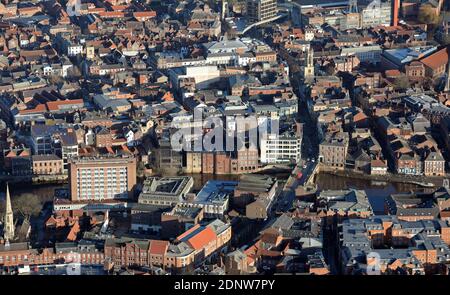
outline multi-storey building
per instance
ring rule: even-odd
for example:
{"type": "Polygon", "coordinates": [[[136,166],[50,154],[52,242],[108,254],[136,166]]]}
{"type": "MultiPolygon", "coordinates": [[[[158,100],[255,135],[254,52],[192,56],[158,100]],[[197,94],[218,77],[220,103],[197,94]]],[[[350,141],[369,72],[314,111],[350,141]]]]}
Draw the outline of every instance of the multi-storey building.
{"type": "Polygon", "coordinates": [[[229,181],[209,180],[197,194],[195,198],[186,200],[186,201],[182,203],[186,206],[192,207],[203,208],[205,216],[211,218],[211,217],[222,218],[226,213],[228,211],[229,199],[237,185],[237,182],[229,181]]]}
{"type": "Polygon", "coordinates": [[[69,161],[69,186],[72,201],[97,201],[117,199],[127,199],[132,196],[134,188],[136,184],[136,159],[133,157],[103,157],[101,158],[87,157],[81,158],[74,158],[69,161]]]}
{"type": "Polygon", "coordinates": [[[156,167],[161,170],[168,171],[178,171],[182,169],[183,159],[182,154],[178,151],[172,149],[170,141],[165,139],[159,140],[159,148],[156,152],[156,167]]]}
{"type": "Polygon", "coordinates": [[[154,266],[158,266],[170,271],[180,273],[191,271],[207,259],[217,254],[225,247],[231,239],[231,226],[219,220],[215,220],[205,225],[198,224],[183,233],[172,242],[159,240],[137,240],[125,238],[119,239],[108,239],[105,243],[105,251],[104,249],[106,263],[109,263],[110,267],[117,266],[142,266],[147,267],[154,266]]]}
{"type": "Polygon", "coordinates": [[[247,0],[247,16],[251,22],[255,22],[264,21],[272,18],[276,16],[277,14],[277,1],[275,0],[247,0]]]}
{"type": "Polygon", "coordinates": [[[425,158],[424,163],[424,174],[427,176],[444,176],[445,174],[445,160],[440,152],[432,152],[425,158]]]}
{"type": "Polygon", "coordinates": [[[437,218],[439,214],[439,207],[435,201],[435,194],[424,193],[418,192],[413,193],[406,193],[392,194],[385,199],[384,213],[392,215],[396,215],[399,220],[412,221],[427,220],[431,220],[437,218]]]}
{"type": "Polygon", "coordinates": [[[169,206],[175,205],[183,201],[192,188],[194,183],[192,177],[183,176],[181,177],[166,177],[160,178],[152,177],[147,179],[144,183],[144,185],[138,201],[141,204],[145,204],[171,207],[169,206]]]}
{"type": "Polygon", "coordinates": [[[347,133],[339,132],[332,134],[328,135],[325,139],[319,146],[319,161],[326,166],[340,169],[344,169],[346,161],[349,139],[347,133]]]}
{"type": "Polygon", "coordinates": [[[392,9],[390,0],[386,1],[374,0],[361,10],[361,28],[369,28],[379,26],[379,25],[390,26],[391,22],[392,9]]]}
{"type": "Polygon", "coordinates": [[[367,28],[375,27],[381,25],[386,26],[390,26],[392,13],[391,0],[376,0],[372,1],[359,1],[355,7],[350,7],[341,5],[333,5],[330,7],[320,7],[316,6],[304,8],[302,11],[302,21],[304,25],[322,25],[326,23],[340,30],[367,28]]]}
{"type": "Polygon", "coordinates": [[[370,203],[367,195],[364,190],[356,190],[352,189],[350,190],[330,190],[322,191],[318,197],[319,205],[320,203],[319,209],[326,211],[329,221],[333,220],[335,215],[337,219],[356,218],[366,218],[369,216],[373,215],[373,209],[370,203]]]}
{"type": "Polygon", "coordinates": [[[387,273],[414,274],[437,274],[442,272],[443,267],[450,259],[450,251],[448,246],[450,229],[447,223],[436,219],[411,222],[398,220],[396,216],[379,215],[364,219],[349,219],[344,221],[339,225],[340,231],[340,255],[341,269],[344,274],[366,273],[373,271],[379,274],[387,273]],[[377,266],[373,267],[376,262],[377,266]]]}
{"type": "Polygon", "coordinates": [[[284,163],[292,161],[297,163],[301,158],[301,145],[302,139],[297,133],[293,132],[287,132],[280,135],[276,134],[269,134],[265,137],[261,139],[260,147],[261,153],[261,163],[284,163]]]}
{"type": "Polygon", "coordinates": [[[51,155],[34,155],[32,156],[32,160],[33,174],[36,175],[55,175],[62,174],[63,172],[63,160],[57,156],[53,154],[49,154],[51,155]]]}
{"type": "Polygon", "coordinates": [[[259,167],[259,160],[258,149],[250,147],[248,148],[243,147],[236,152],[236,158],[231,159],[231,172],[234,174],[248,173],[257,171],[259,167]]]}
{"type": "Polygon", "coordinates": [[[64,243],[56,243],[54,248],[45,248],[41,250],[31,248],[28,243],[13,243],[8,246],[1,244],[0,247],[0,265],[11,267],[16,267],[20,265],[32,266],[49,265],[61,263],[67,263],[78,262],[82,265],[102,265],[104,262],[104,252],[94,243],[90,244],[64,243]]]}
{"type": "Polygon", "coordinates": [[[61,130],[58,126],[38,125],[33,125],[31,128],[31,146],[34,154],[49,154],[53,153],[53,140],[52,135],[61,130]]]}

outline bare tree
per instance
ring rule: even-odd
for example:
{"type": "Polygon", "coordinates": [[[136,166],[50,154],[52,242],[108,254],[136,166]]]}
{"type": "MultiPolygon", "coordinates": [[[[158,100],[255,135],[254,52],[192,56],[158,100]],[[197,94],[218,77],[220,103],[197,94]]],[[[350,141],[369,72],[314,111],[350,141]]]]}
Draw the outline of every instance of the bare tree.
{"type": "Polygon", "coordinates": [[[419,11],[418,16],[418,20],[423,23],[428,24],[437,24],[439,21],[439,15],[436,14],[436,9],[435,9],[429,4],[423,4],[425,5],[421,5],[419,11]]]}
{"type": "Polygon", "coordinates": [[[409,88],[410,88],[410,82],[407,76],[405,75],[403,75],[396,78],[395,77],[394,84],[394,89],[397,90],[405,90],[409,88]]]}
{"type": "MultiPolygon", "coordinates": [[[[42,209],[43,204],[39,197],[33,194],[26,193],[17,196],[11,197],[12,207],[13,211],[15,215],[22,214],[26,216],[35,216],[39,214],[42,209]]],[[[5,200],[0,203],[0,220],[4,220],[3,219],[5,213],[6,207],[5,200]]]]}
{"type": "Polygon", "coordinates": [[[81,78],[82,76],[81,72],[79,68],[75,66],[72,67],[68,69],[68,73],[67,73],[69,77],[74,78],[81,78]]]}

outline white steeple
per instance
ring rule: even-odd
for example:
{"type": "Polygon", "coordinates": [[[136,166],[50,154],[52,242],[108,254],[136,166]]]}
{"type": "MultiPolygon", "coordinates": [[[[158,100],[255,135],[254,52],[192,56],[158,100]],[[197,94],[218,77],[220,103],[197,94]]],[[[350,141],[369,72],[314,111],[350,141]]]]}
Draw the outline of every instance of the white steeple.
{"type": "Polygon", "coordinates": [[[14,237],[14,222],[13,213],[12,209],[8,182],[6,185],[6,210],[5,214],[4,231],[4,239],[7,241],[12,240],[14,237]]]}

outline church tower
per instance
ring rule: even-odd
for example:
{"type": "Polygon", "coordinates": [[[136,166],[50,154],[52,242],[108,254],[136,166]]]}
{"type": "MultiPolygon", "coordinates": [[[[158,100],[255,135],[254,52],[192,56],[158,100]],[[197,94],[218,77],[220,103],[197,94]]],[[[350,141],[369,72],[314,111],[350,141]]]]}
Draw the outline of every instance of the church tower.
{"type": "Polygon", "coordinates": [[[4,239],[7,241],[14,239],[14,222],[13,213],[12,209],[8,182],[6,185],[6,208],[4,226],[4,239]]]}
{"type": "Polygon", "coordinates": [[[222,21],[223,20],[228,17],[229,11],[229,7],[228,0],[222,0],[221,17],[222,21]]]}
{"type": "Polygon", "coordinates": [[[314,77],[314,61],[313,63],[314,56],[314,52],[312,48],[310,46],[307,51],[305,63],[304,72],[304,78],[307,78],[314,77]]]}

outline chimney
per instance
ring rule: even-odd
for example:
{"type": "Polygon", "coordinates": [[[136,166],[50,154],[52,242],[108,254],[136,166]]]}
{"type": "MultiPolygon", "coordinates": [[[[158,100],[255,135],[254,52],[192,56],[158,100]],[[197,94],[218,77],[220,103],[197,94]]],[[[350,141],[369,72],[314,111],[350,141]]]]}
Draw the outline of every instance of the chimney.
{"type": "Polygon", "coordinates": [[[392,3],[392,14],[391,18],[392,22],[391,25],[394,26],[398,26],[399,8],[400,4],[400,0],[393,0],[392,3]]]}

